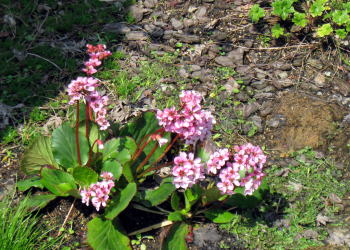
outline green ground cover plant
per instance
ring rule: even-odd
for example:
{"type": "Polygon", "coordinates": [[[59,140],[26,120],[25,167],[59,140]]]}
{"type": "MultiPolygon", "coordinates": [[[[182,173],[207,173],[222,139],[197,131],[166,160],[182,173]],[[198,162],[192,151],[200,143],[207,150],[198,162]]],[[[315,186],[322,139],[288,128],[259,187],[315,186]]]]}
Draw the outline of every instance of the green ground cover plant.
{"type": "Polygon", "coordinates": [[[350,31],[350,3],[345,1],[325,0],[299,1],[300,0],[276,0],[271,3],[271,8],[265,10],[257,4],[253,5],[249,12],[249,16],[255,24],[265,17],[276,16],[281,20],[271,28],[272,37],[277,38],[288,35],[288,32],[299,32],[303,30],[306,32],[313,31],[317,37],[321,38],[327,36],[335,35],[342,39],[345,39],[350,31]],[[292,22],[293,26],[292,28],[288,22],[292,22]]]}
{"type": "Polygon", "coordinates": [[[19,250],[26,249],[30,250],[39,249],[51,249],[60,245],[61,238],[52,238],[49,234],[52,228],[48,229],[41,222],[41,217],[32,213],[28,210],[29,204],[29,196],[25,196],[23,200],[16,202],[14,200],[14,191],[3,198],[0,202],[0,249],[7,250],[19,250]]]}

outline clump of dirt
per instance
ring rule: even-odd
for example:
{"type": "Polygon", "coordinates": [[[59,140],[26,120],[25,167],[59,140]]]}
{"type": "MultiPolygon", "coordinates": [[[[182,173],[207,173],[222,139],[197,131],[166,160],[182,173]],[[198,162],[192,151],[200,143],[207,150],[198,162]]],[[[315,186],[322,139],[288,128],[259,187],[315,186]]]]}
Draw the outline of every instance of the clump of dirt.
{"type": "Polygon", "coordinates": [[[345,108],[327,102],[316,97],[312,97],[299,92],[290,92],[283,95],[277,100],[273,113],[267,119],[272,119],[277,116],[283,117],[283,125],[277,128],[267,128],[267,137],[272,148],[283,153],[289,153],[307,147],[311,147],[329,153],[336,147],[341,151],[346,147],[349,129],[343,128],[339,126],[346,112],[345,108]]]}

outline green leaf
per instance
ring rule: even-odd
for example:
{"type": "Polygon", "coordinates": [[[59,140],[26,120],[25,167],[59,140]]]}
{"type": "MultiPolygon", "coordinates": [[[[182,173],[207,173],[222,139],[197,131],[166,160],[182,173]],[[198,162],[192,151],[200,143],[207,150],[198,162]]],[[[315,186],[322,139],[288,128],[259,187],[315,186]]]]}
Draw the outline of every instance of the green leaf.
{"type": "Polygon", "coordinates": [[[210,157],[210,153],[205,151],[206,150],[202,147],[198,149],[197,157],[199,157],[200,158],[202,162],[206,162],[208,161],[210,157]]]}
{"type": "Polygon", "coordinates": [[[331,24],[327,23],[328,24],[323,24],[322,26],[317,29],[317,35],[320,37],[328,36],[329,35],[333,32],[333,28],[332,28],[331,24]]]}
{"type": "Polygon", "coordinates": [[[185,198],[185,207],[187,211],[190,211],[191,207],[197,202],[201,195],[202,191],[202,190],[198,184],[194,184],[191,188],[185,190],[184,196],[185,198]]]}
{"type": "Polygon", "coordinates": [[[306,14],[298,12],[296,12],[295,11],[294,16],[292,20],[294,24],[299,26],[304,27],[307,25],[308,21],[306,18],[306,14]]]}
{"type": "Polygon", "coordinates": [[[187,246],[186,241],[185,239],[189,231],[189,227],[187,224],[182,222],[183,223],[177,223],[172,226],[168,236],[165,241],[163,245],[162,249],[167,250],[188,250],[187,246]]]}
{"type": "Polygon", "coordinates": [[[92,246],[94,250],[126,250],[130,249],[131,250],[129,238],[122,232],[118,229],[118,225],[113,225],[112,221],[108,220],[103,220],[100,218],[95,218],[87,224],[88,228],[87,239],[88,243],[92,246]]]}
{"type": "Polygon", "coordinates": [[[344,29],[338,29],[334,31],[337,33],[335,34],[339,36],[339,38],[344,39],[347,37],[348,32],[344,29]]]}
{"type": "Polygon", "coordinates": [[[123,169],[123,168],[119,161],[115,160],[108,160],[103,162],[102,170],[100,171],[105,171],[110,172],[112,173],[115,180],[116,181],[118,181],[122,173],[123,169]]]}
{"type": "Polygon", "coordinates": [[[31,188],[32,187],[36,187],[42,189],[44,188],[43,184],[42,184],[39,176],[36,176],[17,182],[17,186],[19,191],[23,192],[31,188]]]}
{"type": "Polygon", "coordinates": [[[209,209],[204,213],[206,218],[207,218],[215,223],[227,223],[234,219],[235,215],[225,210],[221,209],[209,209]]]}
{"type": "Polygon", "coordinates": [[[204,206],[211,203],[219,200],[223,196],[220,191],[216,186],[214,186],[210,188],[203,191],[202,198],[202,202],[203,206],[204,206]]]}
{"type": "Polygon", "coordinates": [[[294,2],[294,0],[277,0],[272,3],[273,11],[272,9],[272,14],[279,16],[282,20],[286,20],[290,14],[294,12],[294,7],[292,6],[294,2]]]}
{"type": "Polygon", "coordinates": [[[177,192],[173,192],[172,196],[171,197],[171,206],[173,210],[178,211],[183,209],[184,208],[180,207],[180,197],[177,192]]]}
{"type": "MultiPolygon", "coordinates": [[[[78,160],[75,135],[75,130],[67,124],[63,124],[62,126],[54,130],[52,137],[52,148],[54,157],[56,161],[66,169],[78,166],[79,165],[78,160]]],[[[79,138],[80,152],[82,165],[86,164],[88,160],[89,150],[89,145],[85,135],[79,133],[79,138]]]]}
{"type": "Polygon", "coordinates": [[[343,3],[342,8],[348,13],[350,13],[350,2],[346,3],[343,3]]]}
{"type": "Polygon", "coordinates": [[[272,37],[277,38],[278,38],[284,34],[284,28],[280,26],[280,23],[279,25],[278,23],[274,25],[271,30],[272,33],[272,37]]]}
{"type": "Polygon", "coordinates": [[[176,189],[174,185],[172,183],[172,178],[168,178],[163,180],[159,187],[153,190],[146,190],[142,195],[142,199],[143,199],[142,203],[147,206],[156,206],[162,203],[167,200],[170,196],[176,189]]]}
{"type": "Polygon", "coordinates": [[[105,211],[105,218],[111,220],[112,220],[122,212],[129,204],[132,199],[136,193],[136,189],[137,189],[136,183],[129,183],[127,186],[116,195],[115,194],[113,198],[110,202],[108,206],[105,211]]]}
{"type": "Polygon", "coordinates": [[[129,136],[135,139],[136,143],[139,144],[143,138],[147,135],[152,133],[161,127],[158,125],[158,121],[156,118],[155,114],[152,112],[146,112],[141,115],[131,122],[130,122],[120,131],[120,135],[125,136],[129,136]]]}
{"type": "Polygon", "coordinates": [[[38,194],[40,195],[35,195],[31,196],[28,198],[28,202],[26,203],[28,207],[26,208],[33,210],[41,209],[45,207],[48,203],[56,198],[57,198],[57,196],[52,194],[38,194]]]}
{"type": "Polygon", "coordinates": [[[249,16],[255,24],[256,23],[261,19],[259,18],[263,18],[265,15],[265,10],[258,5],[260,4],[254,4],[250,10],[249,12],[249,16]]]}
{"type": "Polygon", "coordinates": [[[168,218],[168,220],[173,221],[183,221],[184,219],[183,214],[181,212],[177,211],[169,213],[168,218]]]}
{"type": "Polygon", "coordinates": [[[61,170],[54,169],[44,168],[41,172],[42,179],[41,180],[42,184],[50,191],[54,194],[60,196],[68,196],[69,194],[68,192],[74,189],[77,189],[73,176],[61,170]]]}
{"type": "Polygon", "coordinates": [[[95,183],[98,181],[98,174],[93,170],[87,167],[77,167],[73,169],[73,176],[75,180],[80,186],[85,187],[89,186],[90,184],[95,183]]]}
{"type": "Polygon", "coordinates": [[[102,152],[104,161],[110,159],[114,159],[118,160],[121,164],[123,164],[129,161],[136,150],[137,146],[134,140],[130,137],[119,137],[108,141],[105,143],[104,148],[101,152],[102,152]]]}
{"type": "Polygon", "coordinates": [[[342,25],[348,23],[350,20],[350,19],[349,15],[348,15],[346,10],[335,10],[332,14],[332,18],[335,23],[339,25],[342,25]]]}
{"type": "Polygon", "coordinates": [[[326,9],[325,4],[328,0],[317,0],[315,1],[311,4],[311,5],[309,10],[312,17],[314,17],[321,16],[325,10],[326,9]]]}
{"type": "Polygon", "coordinates": [[[51,144],[51,137],[41,136],[37,138],[37,139],[25,153],[23,158],[21,162],[21,169],[27,174],[38,174],[43,166],[48,165],[55,167],[57,167],[57,163],[55,161],[52,153],[51,144]]]}
{"type": "Polygon", "coordinates": [[[243,208],[241,209],[253,208],[257,207],[263,199],[264,197],[268,192],[269,188],[265,179],[264,181],[263,179],[262,183],[258,189],[251,195],[244,195],[244,188],[238,186],[235,190],[235,194],[231,196],[227,199],[225,200],[225,204],[234,207],[243,208]]]}

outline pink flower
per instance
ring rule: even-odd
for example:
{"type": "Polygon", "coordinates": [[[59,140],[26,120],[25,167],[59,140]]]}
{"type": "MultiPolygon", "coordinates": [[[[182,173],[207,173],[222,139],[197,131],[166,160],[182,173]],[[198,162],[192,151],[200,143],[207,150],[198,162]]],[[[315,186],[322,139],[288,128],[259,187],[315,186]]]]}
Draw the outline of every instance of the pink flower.
{"type": "Polygon", "coordinates": [[[186,189],[190,187],[196,183],[197,181],[205,179],[204,178],[204,171],[202,163],[201,165],[201,160],[198,158],[194,159],[194,154],[189,152],[188,156],[185,152],[180,152],[179,156],[175,157],[174,160],[174,164],[175,164],[172,170],[172,173],[174,177],[173,183],[176,187],[177,188],[182,188],[186,189]]]}
{"type": "Polygon", "coordinates": [[[109,198],[109,194],[111,190],[114,186],[114,181],[113,174],[109,172],[102,172],[100,176],[104,179],[100,182],[99,182],[91,184],[89,188],[87,189],[84,188],[80,193],[82,197],[82,203],[85,203],[88,207],[89,205],[90,198],[92,205],[97,209],[95,210],[99,211],[101,207],[105,207],[107,202],[109,198]]]}
{"type": "Polygon", "coordinates": [[[151,139],[155,141],[156,139],[158,142],[160,147],[161,147],[166,144],[168,143],[168,139],[160,137],[162,136],[158,134],[152,134],[150,137],[151,139]]]}
{"type": "Polygon", "coordinates": [[[211,154],[209,159],[207,163],[207,172],[210,174],[217,174],[217,170],[219,170],[227,163],[225,162],[229,160],[230,154],[227,148],[223,149],[221,149],[218,151],[211,154]]]}

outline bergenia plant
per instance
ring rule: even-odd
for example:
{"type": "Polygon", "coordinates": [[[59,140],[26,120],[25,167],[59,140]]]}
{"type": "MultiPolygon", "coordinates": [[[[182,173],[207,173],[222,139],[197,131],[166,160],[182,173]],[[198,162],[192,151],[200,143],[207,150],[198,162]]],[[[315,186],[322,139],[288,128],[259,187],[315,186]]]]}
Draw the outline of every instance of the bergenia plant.
{"type": "Polygon", "coordinates": [[[158,209],[165,204],[174,210],[166,213],[168,220],[174,222],[170,235],[164,243],[164,249],[186,249],[186,238],[191,220],[197,216],[204,216],[216,222],[227,222],[231,215],[224,207],[240,204],[247,194],[256,196],[264,174],[262,172],[266,157],[259,147],[248,144],[231,149],[219,149],[213,152],[206,152],[203,143],[210,136],[215,120],[212,114],[201,106],[202,96],[196,91],[183,91],[180,95],[179,106],[156,111],[148,111],[113,132],[108,128],[113,125],[108,120],[108,95],[101,95],[104,83],[93,76],[104,59],[111,55],[104,45],[87,45],[88,60],[84,64],[83,72],[87,75],[78,77],[68,85],[69,104],[75,107],[75,117],[54,130],[51,136],[40,136],[25,153],[21,164],[23,171],[30,177],[18,183],[19,190],[24,191],[32,187],[40,188],[49,191],[32,197],[32,207],[41,208],[57,197],[73,196],[78,201],[95,211],[98,215],[88,223],[87,242],[95,249],[131,249],[129,239],[118,219],[119,214],[133,202],[135,207],[148,210],[158,209]],[[153,178],[162,168],[171,166],[171,172],[154,188],[150,188],[149,181],[156,183],[153,178]]]}

